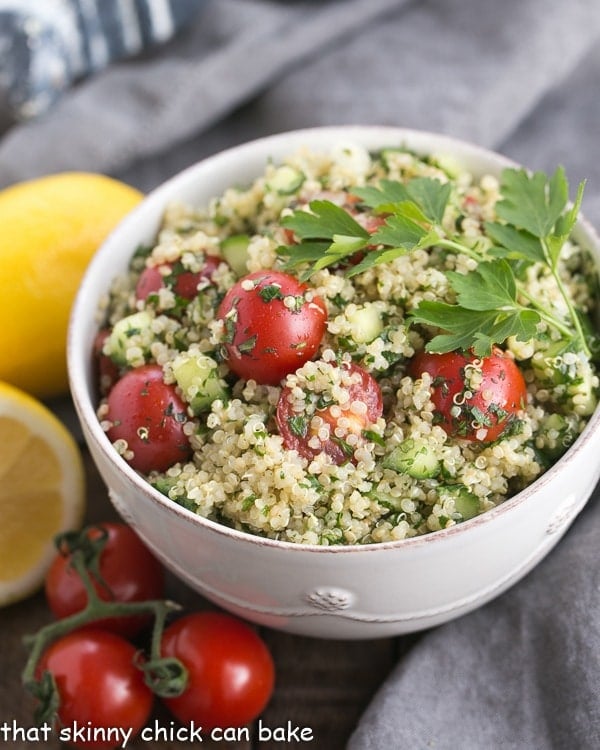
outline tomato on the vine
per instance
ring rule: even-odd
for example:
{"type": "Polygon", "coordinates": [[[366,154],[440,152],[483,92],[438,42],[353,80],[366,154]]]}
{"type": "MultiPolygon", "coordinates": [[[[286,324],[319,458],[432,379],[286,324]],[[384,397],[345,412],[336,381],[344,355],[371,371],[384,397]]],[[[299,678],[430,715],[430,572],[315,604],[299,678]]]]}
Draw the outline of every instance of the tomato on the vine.
{"type": "Polygon", "coordinates": [[[206,254],[202,268],[198,271],[190,271],[185,269],[181,263],[166,263],[161,265],[146,267],[141,273],[136,286],[136,299],[144,300],[151,294],[155,294],[162,288],[171,288],[176,295],[187,300],[192,300],[198,292],[198,288],[201,282],[206,281],[211,282],[214,273],[223,260],[217,256],[206,254]]]}
{"type": "Polygon", "coordinates": [[[76,747],[93,748],[112,748],[121,746],[123,739],[120,729],[135,736],[146,723],[152,710],[153,694],[144,681],[143,673],[136,665],[136,648],[122,637],[102,629],[85,629],[72,632],[54,641],[43,654],[36,671],[38,679],[47,670],[54,678],[59,697],[58,717],[62,728],[61,738],[76,747]],[[90,731],[92,735],[79,739],[75,732],[77,727],[90,731]],[[105,732],[98,731],[94,742],[93,731],[102,728],[105,732]]]}
{"type": "Polygon", "coordinates": [[[187,417],[187,406],[179,396],[174,386],[164,382],[162,369],[159,365],[149,364],[127,371],[113,387],[107,397],[107,413],[105,418],[112,423],[107,432],[110,441],[125,440],[133,456],[126,458],[132,467],[143,473],[148,473],[153,470],[164,471],[177,462],[187,460],[192,452],[184,427],[187,417]]]}
{"type": "Polygon", "coordinates": [[[239,378],[252,379],[261,384],[276,385],[287,375],[313,357],[324,335],[327,316],[325,304],[308,286],[289,274],[271,270],[253,272],[237,281],[228,291],[219,307],[218,316],[224,323],[224,349],[228,366],[239,378]]]}
{"type": "Polygon", "coordinates": [[[286,448],[297,452],[310,460],[323,451],[328,454],[335,463],[340,464],[352,458],[356,446],[364,441],[363,431],[371,424],[377,421],[383,411],[383,402],[382,393],[378,383],[366,370],[354,363],[339,365],[348,371],[355,381],[348,386],[348,398],[343,409],[339,404],[319,405],[318,401],[314,404],[308,400],[303,404],[304,412],[300,413],[295,408],[291,389],[287,386],[282,389],[277,405],[276,422],[286,448]],[[318,439],[318,431],[312,428],[311,423],[313,417],[318,417],[329,427],[328,436],[323,439],[318,439]],[[360,402],[364,407],[359,411],[350,407],[356,402],[360,402]],[[355,437],[349,442],[346,438],[351,434],[355,437]]]}
{"type": "Polygon", "coordinates": [[[492,442],[500,438],[527,402],[527,389],[522,373],[513,359],[498,348],[494,348],[490,356],[478,357],[473,354],[458,351],[441,354],[421,352],[412,361],[409,370],[412,377],[419,377],[426,371],[432,378],[432,401],[435,407],[434,419],[449,435],[484,443],[492,442]]]}
{"type": "MultiPolygon", "coordinates": [[[[162,565],[152,554],[131,527],[123,523],[105,522],[96,526],[91,526],[84,532],[87,538],[96,542],[105,533],[106,537],[99,558],[98,572],[100,581],[91,573],[97,595],[104,601],[127,602],[139,602],[163,598],[165,586],[165,574],[162,565]]],[[[51,611],[56,618],[62,619],[82,610],[87,602],[87,595],[81,577],[72,566],[72,555],[59,552],[52,562],[45,579],[45,596],[51,611]]],[[[95,621],[92,625],[128,636],[133,636],[151,621],[149,616],[132,615],[124,617],[113,617],[95,621]]]]}
{"type": "Polygon", "coordinates": [[[266,706],[272,694],[274,685],[274,664],[268,648],[255,630],[239,619],[217,612],[201,612],[182,617],[167,627],[163,635],[161,647],[162,656],[178,658],[188,670],[188,681],[184,692],[176,697],[164,699],[164,703],[176,718],[184,724],[194,722],[206,728],[243,726],[257,717],[266,706]]]}

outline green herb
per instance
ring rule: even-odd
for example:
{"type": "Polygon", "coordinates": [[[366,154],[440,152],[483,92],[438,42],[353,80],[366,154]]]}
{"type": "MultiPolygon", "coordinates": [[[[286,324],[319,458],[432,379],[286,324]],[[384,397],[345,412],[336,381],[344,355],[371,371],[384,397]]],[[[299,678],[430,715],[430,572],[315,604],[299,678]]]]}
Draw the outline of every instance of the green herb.
{"type": "Polygon", "coordinates": [[[275,299],[279,300],[284,299],[280,287],[271,283],[270,285],[266,285],[261,288],[258,293],[261,298],[267,303],[275,299]]]}
{"type": "Polygon", "coordinates": [[[257,497],[255,494],[251,494],[243,498],[242,503],[242,511],[246,512],[250,510],[250,509],[254,504],[257,497]]]}
{"type": "Polygon", "coordinates": [[[314,200],[309,204],[310,212],[299,210],[295,211],[291,216],[285,217],[282,221],[284,226],[291,229],[304,239],[332,239],[335,235],[350,236],[357,238],[368,238],[368,232],[362,227],[342,208],[327,200],[314,200]]]}
{"type": "MultiPolygon", "coordinates": [[[[427,345],[428,351],[440,353],[471,348],[477,356],[488,356],[494,343],[500,344],[513,335],[521,341],[528,341],[535,337],[541,313],[523,305],[517,300],[517,284],[512,270],[507,260],[499,259],[480,263],[477,269],[467,274],[446,273],[457,294],[457,305],[436,301],[422,301],[410,316],[412,321],[437,327],[447,332],[434,337],[427,345]]],[[[559,321],[564,333],[570,333],[559,321]]]]}
{"type": "Polygon", "coordinates": [[[224,320],[224,330],[223,341],[226,343],[233,343],[237,331],[236,330],[237,315],[227,315],[224,320]]]}
{"type": "MultiPolygon", "coordinates": [[[[413,321],[435,326],[447,332],[434,337],[427,345],[428,351],[442,353],[461,348],[472,348],[475,354],[486,357],[494,344],[501,344],[512,335],[521,341],[529,341],[537,335],[537,326],[543,320],[574,348],[591,356],[580,318],[564,285],[559,270],[560,253],[575,224],[582,199],[584,183],[579,185],[575,202],[571,208],[567,208],[569,186],[563,169],[559,167],[550,179],[540,171],[531,175],[522,169],[507,169],[502,172],[501,187],[502,199],[495,205],[499,221],[485,223],[486,234],[497,244],[490,252],[491,261],[476,255],[480,263],[477,269],[465,275],[449,272],[447,276],[457,296],[457,305],[422,300],[411,316],[413,321]],[[566,319],[555,311],[545,307],[520,284],[514,268],[519,264],[538,263],[547,268],[555,280],[568,312],[566,319]]],[[[473,257],[473,251],[465,247],[464,251],[473,257]]]]}
{"type": "Polygon", "coordinates": [[[354,448],[346,441],[336,436],[331,436],[331,441],[337,445],[341,450],[343,454],[347,457],[351,457],[354,453],[354,448]]]}
{"type": "Polygon", "coordinates": [[[312,263],[312,270],[304,274],[302,278],[307,278],[312,272],[337,263],[364,247],[370,236],[368,232],[350,216],[348,212],[330,201],[322,200],[315,200],[309,203],[310,212],[297,209],[292,215],[285,217],[282,221],[283,226],[294,231],[303,241],[296,245],[280,249],[282,253],[290,256],[286,267],[294,267],[300,264],[312,263]]]}
{"type": "Polygon", "coordinates": [[[425,177],[416,177],[405,183],[383,179],[376,188],[372,187],[354,188],[353,192],[369,207],[375,209],[377,213],[396,213],[400,208],[400,213],[408,215],[418,220],[441,224],[451,191],[450,183],[443,183],[436,179],[425,177]]]}
{"type": "Polygon", "coordinates": [[[287,421],[290,431],[296,436],[302,438],[306,437],[308,433],[308,422],[306,418],[301,415],[296,415],[298,416],[289,417],[287,421]]]}
{"type": "Polygon", "coordinates": [[[443,231],[437,227],[441,222],[450,193],[450,186],[430,178],[415,178],[406,184],[388,180],[381,181],[379,187],[371,186],[354,188],[353,192],[376,213],[388,215],[385,222],[377,231],[371,234],[349,215],[346,210],[328,201],[320,200],[312,201],[309,205],[310,211],[298,210],[283,219],[282,224],[293,231],[302,240],[299,244],[280,248],[279,252],[288,258],[286,265],[290,269],[310,262],[312,266],[300,276],[305,279],[314,272],[348,259],[363,250],[369,249],[364,258],[347,270],[347,275],[355,275],[377,264],[390,261],[419,247],[431,247],[443,240],[443,231]]]}
{"type": "Polygon", "coordinates": [[[385,447],[385,441],[383,437],[377,433],[371,430],[363,430],[362,433],[366,440],[373,442],[380,446],[385,447]]]}
{"type": "Polygon", "coordinates": [[[306,489],[313,489],[319,493],[323,492],[323,486],[317,477],[309,473],[301,483],[300,481],[298,485],[306,489]]]}
{"type": "Polygon", "coordinates": [[[572,348],[590,355],[585,326],[564,286],[559,270],[561,252],[574,227],[581,203],[584,185],[580,183],[574,204],[568,208],[569,186],[563,169],[559,167],[550,178],[541,172],[530,174],[522,169],[505,169],[501,177],[501,198],[496,205],[498,221],[485,223],[486,234],[493,246],[486,251],[466,243],[461,235],[449,233],[442,225],[452,186],[429,177],[418,177],[404,183],[384,179],[376,186],[357,187],[352,190],[365,205],[384,218],[382,225],[371,235],[342,208],[328,201],[314,201],[309,204],[310,211],[298,210],[283,220],[283,225],[292,230],[300,240],[299,244],[279,249],[280,254],[287,256],[287,268],[304,267],[303,278],[308,278],[313,272],[344,261],[364,250],[362,259],[346,268],[346,275],[351,276],[415,250],[436,247],[472,257],[478,264],[477,269],[465,274],[446,272],[456,298],[455,305],[437,301],[422,301],[410,315],[411,322],[433,326],[443,331],[427,344],[427,351],[440,353],[461,349],[472,349],[477,356],[488,356],[494,345],[504,343],[509,336],[527,342],[537,335],[539,325],[543,320],[572,348]],[[534,263],[541,264],[554,278],[567,310],[567,316],[546,307],[529,294],[519,277],[523,267],[534,263]]]}
{"type": "Polygon", "coordinates": [[[256,345],[257,339],[257,334],[255,334],[242,342],[237,346],[238,351],[242,354],[250,354],[254,349],[256,345]]]}

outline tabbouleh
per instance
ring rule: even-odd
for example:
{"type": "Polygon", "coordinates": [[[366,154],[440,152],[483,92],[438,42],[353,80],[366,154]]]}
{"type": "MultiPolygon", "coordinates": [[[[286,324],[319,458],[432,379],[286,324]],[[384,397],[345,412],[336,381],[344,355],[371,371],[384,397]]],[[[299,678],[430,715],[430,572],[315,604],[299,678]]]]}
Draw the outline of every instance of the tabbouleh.
{"type": "MultiPolygon", "coordinates": [[[[205,517],[243,531],[285,541],[320,545],[373,543],[398,540],[446,528],[493,508],[532,482],[556,460],[578,436],[595,407],[598,382],[592,355],[580,335],[593,339],[585,317],[596,294],[595,272],[589,254],[565,237],[555,275],[546,263],[537,261],[533,230],[520,233],[515,252],[498,252],[501,179],[488,175],[476,178],[445,157],[419,156],[398,147],[371,154],[351,143],[323,154],[300,149],[281,164],[270,164],[250,186],[232,187],[206,207],[170,205],[155,245],[136,250],[127,275],[116,279],[102,310],[109,334],[103,349],[122,372],[155,362],[188,406],[184,428],[193,452],[190,459],[147,474],[148,481],[172,500],[205,517]],[[417,310],[421,303],[463,304],[467,296],[456,275],[484,284],[490,277],[472,275],[483,269],[499,269],[518,284],[519,311],[506,324],[507,337],[474,337],[472,341],[500,347],[522,372],[528,396],[493,442],[448,433],[433,402],[435,375],[409,371],[415,354],[442,331],[417,310]],[[276,384],[260,384],[250,377],[236,377],[227,354],[227,318],[216,314],[228,290],[244,275],[274,269],[302,277],[310,289],[308,300],[323,300],[328,322],[315,354],[276,384]],[[340,208],[380,244],[344,232],[302,231],[302,213],[338,219],[340,208]],[[397,231],[416,231],[413,244],[371,263],[387,236],[380,231],[390,216],[395,218],[397,231]],[[380,390],[381,410],[370,411],[351,389],[362,382],[351,362],[370,375],[380,390]],[[178,293],[176,274],[201,271],[209,257],[213,266],[191,298],[178,293]],[[158,268],[164,281],[143,299],[136,298],[136,286],[145,268],[158,268]],[[284,386],[288,407],[287,438],[276,415],[284,386]],[[343,458],[318,448],[336,433],[343,458]],[[509,327],[517,322],[536,333],[526,337],[509,327]],[[568,320],[574,308],[582,313],[573,329],[568,320]],[[438,212],[437,238],[428,236],[438,212]],[[325,266],[317,260],[327,251],[332,262],[325,266]],[[207,378],[189,377],[198,365],[207,378]],[[363,188],[379,188],[380,197],[363,188]]],[[[462,401],[476,393],[483,357],[475,355],[469,368],[474,380],[462,392],[462,401]]],[[[489,335],[491,317],[485,318],[485,302],[470,307],[489,335]]],[[[108,432],[111,426],[105,395],[97,415],[108,432]]],[[[126,441],[116,440],[115,447],[127,459],[132,457],[126,441]]]]}

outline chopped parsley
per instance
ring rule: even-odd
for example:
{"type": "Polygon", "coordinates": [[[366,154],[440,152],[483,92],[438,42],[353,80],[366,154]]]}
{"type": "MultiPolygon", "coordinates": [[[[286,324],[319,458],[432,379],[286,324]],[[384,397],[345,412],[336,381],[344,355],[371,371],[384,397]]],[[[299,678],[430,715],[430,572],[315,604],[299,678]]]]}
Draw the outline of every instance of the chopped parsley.
{"type": "Polygon", "coordinates": [[[288,426],[293,435],[297,437],[304,438],[308,433],[308,420],[306,416],[300,415],[288,417],[287,422],[288,426]]]}

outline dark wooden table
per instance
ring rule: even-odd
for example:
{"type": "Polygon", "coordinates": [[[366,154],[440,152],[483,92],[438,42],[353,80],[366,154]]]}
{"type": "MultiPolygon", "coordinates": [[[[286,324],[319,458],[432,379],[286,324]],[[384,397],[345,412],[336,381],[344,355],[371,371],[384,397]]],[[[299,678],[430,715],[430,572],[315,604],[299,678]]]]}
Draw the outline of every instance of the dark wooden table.
{"type": "MultiPolygon", "coordinates": [[[[261,717],[262,725],[272,730],[278,728],[278,736],[290,727],[309,728],[312,734],[312,742],[269,740],[259,737],[257,725],[249,729],[251,740],[216,741],[203,737],[202,748],[233,748],[241,750],[279,750],[283,747],[308,745],[319,750],[341,750],[345,745],[362,712],[401,654],[411,646],[417,636],[356,642],[321,640],[290,635],[263,628],[262,634],[271,649],[276,666],[276,689],[269,705],[261,717]]],[[[25,601],[0,610],[0,746],[10,748],[57,748],[61,746],[55,733],[48,741],[34,741],[36,736],[29,734],[30,742],[19,738],[33,725],[31,700],[21,687],[20,676],[25,660],[26,652],[22,644],[22,636],[35,631],[51,619],[43,595],[39,594],[25,601]],[[7,743],[2,728],[5,722],[8,728],[7,743]]],[[[87,452],[82,448],[87,472],[87,522],[96,522],[116,517],[105,488],[87,452]]],[[[190,611],[213,606],[179,581],[170,576],[168,584],[168,595],[190,611]]],[[[133,748],[153,748],[160,750],[171,748],[190,748],[190,741],[167,740],[152,742],[135,741],[126,746],[133,748]]],[[[174,726],[172,718],[158,706],[150,724],[169,730],[174,726]]]]}

